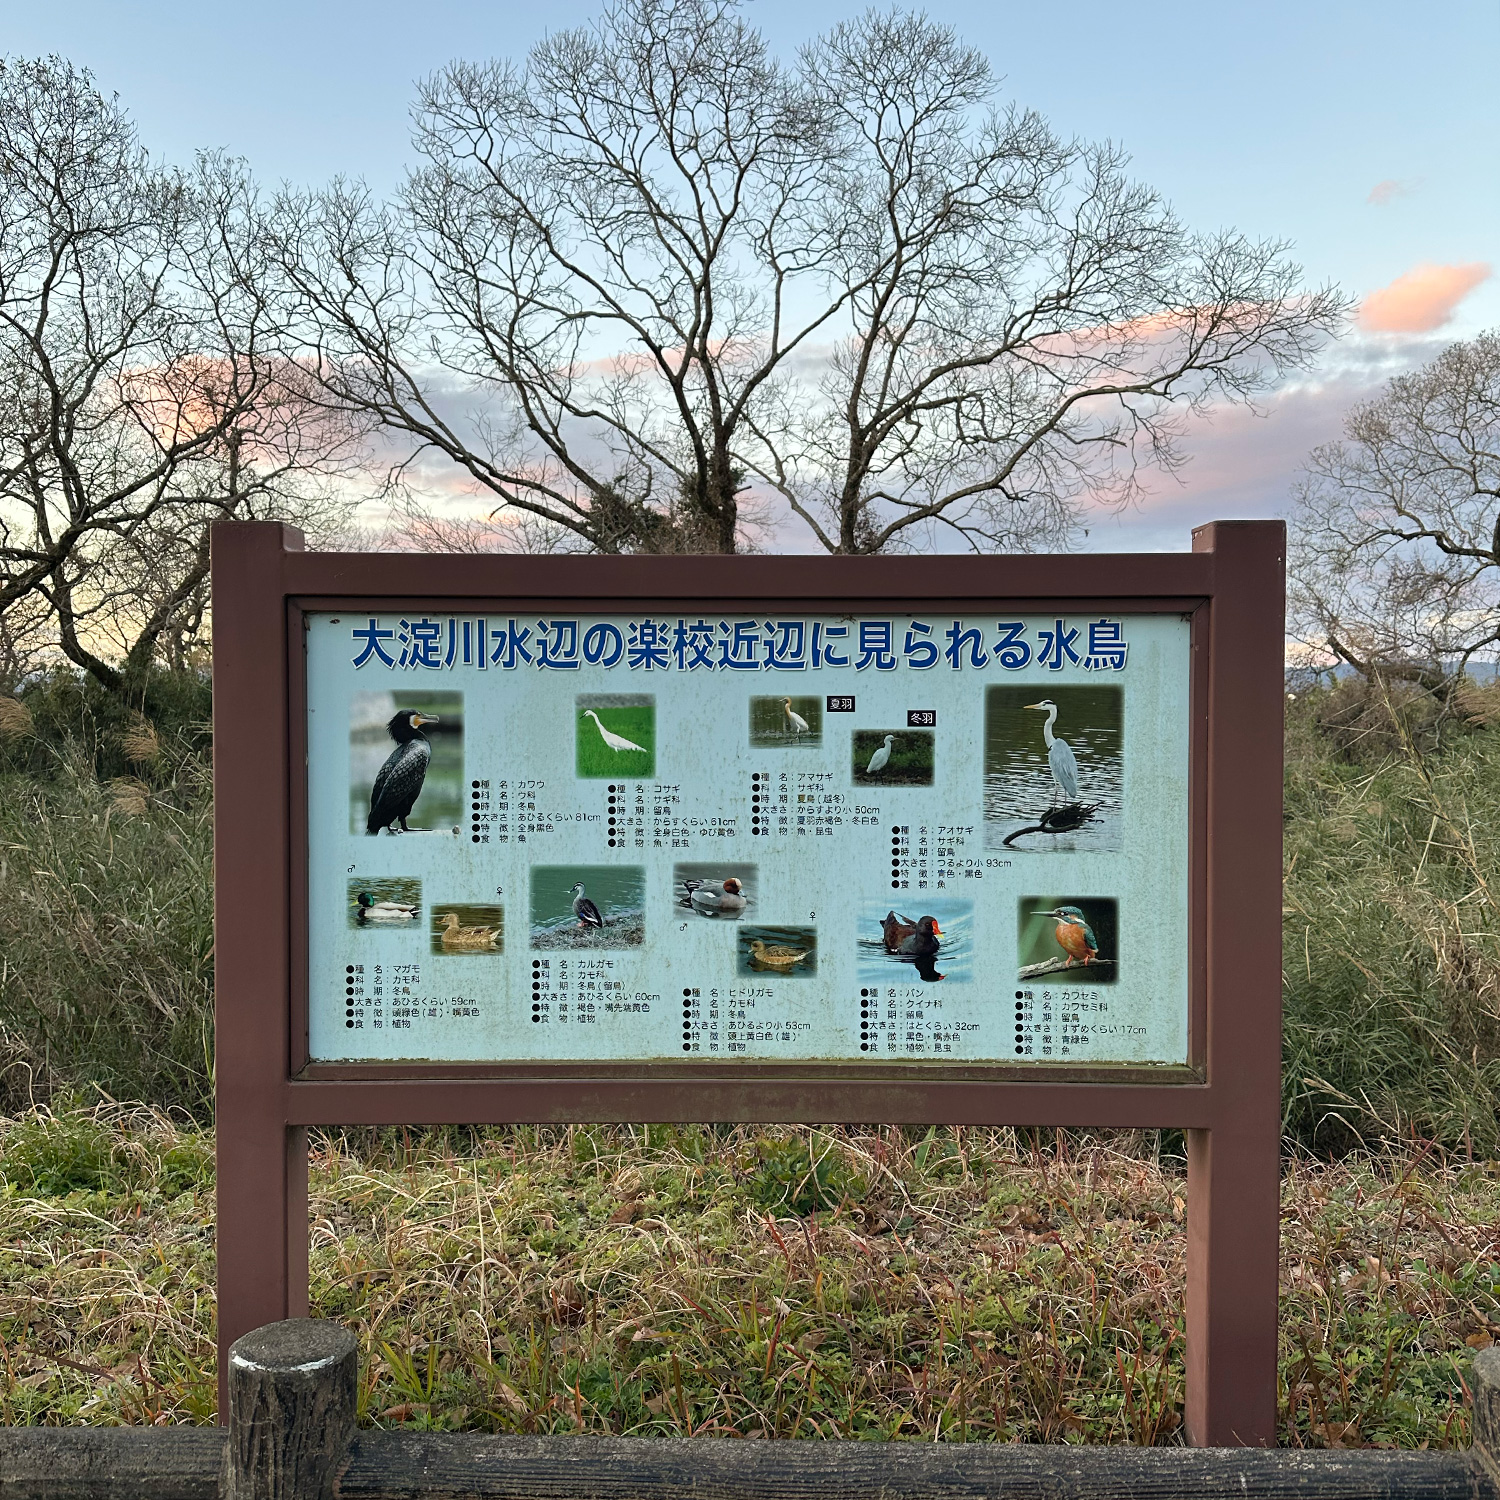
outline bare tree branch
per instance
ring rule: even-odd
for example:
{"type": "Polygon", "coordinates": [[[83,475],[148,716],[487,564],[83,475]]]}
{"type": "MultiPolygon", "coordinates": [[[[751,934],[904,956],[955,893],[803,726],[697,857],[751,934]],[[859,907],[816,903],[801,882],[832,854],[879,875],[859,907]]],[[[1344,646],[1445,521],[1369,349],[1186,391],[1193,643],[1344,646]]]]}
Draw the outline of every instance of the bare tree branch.
{"type": "Polygon", "coordinates": [[[0,62],[0,617],[23,619],[33,644],[41,638],[112,690],[134,691],[167,638],[178,653],[203,624],[207,526],[222,515],[267,514],[319,522],[344,508],[330,487],[356,452],[360,421],[317,400],[303,371],[278,353],[286,341],[275,330],[253,193],[239,163],[204,155],[189,172],[152,164],[120,107],[100,93],[88,74],[53,60],[0,62]]]}
{"type": "Polygon", "coordinates": [[[1176,467],[1181,414],[1264,392],[1340,327],[1346,304],[1332,289],[1304,290],[1281,245],[1187,231],[1114,149],[1061,139],[1035,114],[999,109],[989,62],[925,16],[876,12],[840,26],[789,63],[776,60],[732,0],[615,0],[595,25],[549,36],[521,63],[455,64],[422,86],[415,133],[422,164],[389,206],[350,183],[281,199],[273,232],[304,355],[332,404],[370,414],[415,454],[434,453],[455,464],[500,513],[521,513],[603,551],[731,551],[746,544],[745,505],[757,500],[803,522],[825,549],[850,554],[919,545],[937,526],[981,549],[1067,544],[1085,499],[1127,501],[1143,465],[1176,467]]]}
{"type": "Polygon", "coordinates": [[[1456,680],[1476,655],[1493,650],[1500,638],[1500,335],[1488,332],[1469,342],[1454,344],[1424,369],[1391,381],[1383,395],[1354,409],[1346,419],[1344,440],[1314,450],[1298,488],[1289,552],[1291,626],[1314,657],[1333,657],[1366,676],[1401,677],[1440,689],[1456,680]]]}

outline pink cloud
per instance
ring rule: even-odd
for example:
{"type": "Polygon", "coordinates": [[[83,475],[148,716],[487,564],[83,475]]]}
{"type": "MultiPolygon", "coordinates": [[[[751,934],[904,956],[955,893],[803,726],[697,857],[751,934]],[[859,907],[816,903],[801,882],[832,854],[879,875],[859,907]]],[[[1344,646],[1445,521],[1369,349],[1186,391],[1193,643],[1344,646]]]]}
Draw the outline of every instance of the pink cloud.
{"type": "Polygon", "coordinates": [[[1421,333],[1435,330],[1448,322],[1458,304],[1492,274],[1490,264],[1477,262],[1460,265],[1419,264],[1383,288],[1366,297],[1360,307],[1357,320],[1362,328],[1375,332],[1421,333]]]}
{"type": "Polygon", "coordinates": [[[1386,179],[1377,183],[1370,191],[1367,197],[1367,203],[1383,207],[1397,198],[1407,196],[1414,192],[1416,184],[1394,179],[1386,179]]]}

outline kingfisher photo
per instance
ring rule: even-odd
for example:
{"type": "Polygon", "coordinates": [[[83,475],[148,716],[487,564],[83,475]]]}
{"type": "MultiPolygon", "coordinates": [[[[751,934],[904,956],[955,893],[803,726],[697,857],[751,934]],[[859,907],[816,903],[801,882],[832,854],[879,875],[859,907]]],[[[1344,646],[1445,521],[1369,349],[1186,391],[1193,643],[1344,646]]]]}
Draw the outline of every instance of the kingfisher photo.
{"type": "Polygon", "coordinates": [[[1032,684],[993,686],[985,694],[984,818],[987,849],[1117,852],[1121,847],[1123,732],[1123,693],[1119,686],[1032,684]]]}
{"type": "Polygon", "coordinates": [[[368,835],[440,834],[451,838],[459,834],[464,815],[464,700],[461,691],[357,691],[350,698],[349,831],[368,835]]]}
{"type": "Polygon", "coordinates": [[[1018,904],[1018,980],[1057,976],[1057,984],[1113,984],[1118,976],[1119,912],[1116,898],[1064,896],[1024,896],[1018,904]]]}

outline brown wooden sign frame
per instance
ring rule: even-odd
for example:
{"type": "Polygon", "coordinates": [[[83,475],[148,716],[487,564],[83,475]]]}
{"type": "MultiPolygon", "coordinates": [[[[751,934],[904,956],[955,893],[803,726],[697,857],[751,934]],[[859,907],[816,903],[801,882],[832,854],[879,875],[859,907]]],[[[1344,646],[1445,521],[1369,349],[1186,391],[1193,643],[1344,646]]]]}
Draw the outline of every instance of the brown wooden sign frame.
{"type": "Polygon", "coordinates": [[[1219,522],[1196,530],[1191,554],[840,559],[805,557],[580,558],[306,553],[300,533],[272,522],[225,522],[213,533],[218,1220],[218,1328],[222,1395],[225,1352],[242,1333],[308,1311],[308,1126],[377,1124],[748,1121],[1184,1128],[1188,1141],[1186,1428],[1196,1445],[1275,1443],[1279,1234],[1281,844],[1285,532],[1280,522],[1219,522]],[[643,1064],[317,1065],[308,1061],[304,612],[315,610],[389,611],[399,608],[628,612],[642,608],[830,612],[942,609],[1185,614],[1192,619],[1189,1064],[1185,1068],[698,1061],[643,1064]]]}

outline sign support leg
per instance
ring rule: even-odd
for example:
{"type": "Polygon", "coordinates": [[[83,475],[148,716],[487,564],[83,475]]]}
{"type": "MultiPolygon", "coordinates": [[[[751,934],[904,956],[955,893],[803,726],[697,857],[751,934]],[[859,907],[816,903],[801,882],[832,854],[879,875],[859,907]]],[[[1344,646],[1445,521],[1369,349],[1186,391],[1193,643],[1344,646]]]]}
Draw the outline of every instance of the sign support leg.
{"type": "Polygon", "coordinates": [[[220,1422],[227,1421],[227,1357],[232,1342],[255,1328],[307,1313],[308,1241],[306,1129],[287,1126],[291,1063],[288,870],[290,857],[286,619],[283,581],[284,553],[301,548],[300,532],[266,523],[223,522],[211,533],[216,641],[214,664],[217,1259],[220,1422]]]}
{"type": "Polygon", "coordinates": [[[1210,608],[1207,713],[1205,936],[1207,1011],[1202,1059],[1215,1100],[1208,1128],[1188,1131],[1186,1420],[1189,1438],[1196,1446],[1275,1445],[1277,1413],[1281,1016],[1281,845],[1284,691],[1284,526],[1230,521],[1198,529],[1193,550],[1213,554],[1214,588],[1210,608]]]}

